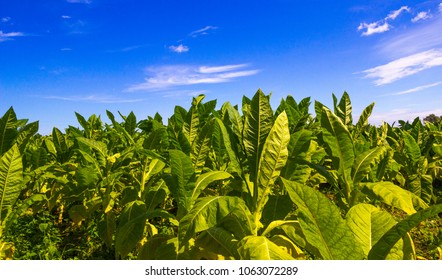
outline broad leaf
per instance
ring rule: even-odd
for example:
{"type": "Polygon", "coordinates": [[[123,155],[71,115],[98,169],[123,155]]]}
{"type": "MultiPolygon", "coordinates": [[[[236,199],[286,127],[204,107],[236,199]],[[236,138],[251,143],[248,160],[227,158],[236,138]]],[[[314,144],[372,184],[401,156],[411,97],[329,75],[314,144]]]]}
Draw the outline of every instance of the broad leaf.
{"type": "Polygon", "coordinates": [[[335,108],[335,113],[342,121],[344,125],[348,126],[353,124],[352,113],[352,107],[351,103],[350,98],[347,92],[344,92],[344,93],[339,103],[335,108]]]}
{"type": "Polygon", "coordinates": [[[222,141],[225,148],[225,150],[229,159],[228,167],[228,171],[234,172],[240,175],[242,172],[240,165],[237,158],[236,154],[232,148],[232,144],[229,135],[225,126],[223,122],[218,118],[216,118],[215,121],[217,126],[219,127],[222,141]]]}
{"type": "Polygon", "coordinates": [[[207,186],[216,181],[228,179],[228,178],[232,177],[229,173],[222,171],[210,171],[199,176],[195,184],[195,186],[192,192],[190,197],[191,201],[191,208],[197,199],[201,193],[207,186]]]}
{"type": "Polygon", "coordinates": [[[331,158],[334,168],[338,171],[345,186],[347,198],[351,192],[352,185],[351,178],[351,173],[354,163],[355,157],[353,141],[347,127],[343,124],[341,120],[328,109],[324,107],[321,118],[322,136],[327,152],[331,158]]]}
{"type": "Polygon", "coordinates": [[[271,189],[279,175],[287,160],[288,156],[288,151],[287,147],[290,140],[287,115],[284,111],[278,116],[265,141],[259,162],[258,185],[262,190],[262,195],[259,199],[259,204],[263,206],[268,194],[270,193],[271,189]]]}
{"type": "Polygon", "coordinates": [[[196,173],[201,173],[205,165],[205,163],[211,149],[210,144],[213,131],[213,122],[210,122],[205,125],[202,128],[195,139],[191,148],[190,159],[191,157],[192,163],[196,173]]]}
{"type": "Polygon", "coordinates": [[[364,177],[371,172],[372,167],[380,162],[387,154],[387,148],[384,146],[379,146],[362,153],[356,157],[354,167],[352,171],[353,176],[352,180],[354,184],[361,182],[364,177]]]}
{"type": "Polygon", "coordinates": [[[22,158],[19,150],[16,144],[0,157],[0,227],[8,211],[12,208],[19,196],[22,189],[23,177],[23,171],[22,158]]]}
{"type": "Polygon", "coordinates": [[[98,234],[100,237],[104,242],[108,248],[112,248],[113,238],[116,228],[116,219],[115,215],[112,211],[108,211],[110,212],[104,214],[102,218],[99,222],[97,226],[98,234]]]}
{"type": "Polygon", "coordinates": [[[0,119],[0,155],[2,155],[8,150],[12,147],[14,141],[18,133],[17,128],[17,118],[15,113],[12,107],[10,107],[7,111],[0,119]]]}
{"type": "Polygon", "coordinates": [[[226,259],[230,258],[239,259],[239,255],[237,251],[237,246],[238,240],[228,231],[223,228],[219,227],[213,227],[201,233],[195,241],[196,245],[206,250],[218,255],[222,255],[226,259]]]}
{"type": "Polygon", "coordinates": [[[410,192],[390,182],[383,181],[385,182],[367,183],[362,183],[361,186],[363,192],[369,195],[374,196],[379,199],[383,202],[389,205],[397,208],[402,210],[408,214],[416,213],[416,211],[413,205],[413,194],[410,192]]]}
{"type": "Polygon", "coordinates": [[[339,260],[362,259],[364,256],[362,248],[356,240],[353,234],[343,218],[341,217],[340,210],[324,195],[318,191],[310,187],[294,182],[282,179],[285,188],[289,194],[292,200],[298,207],[297,213],[299,222],[306,239],[311,245],[317,249],[320,254],[317,258],[339,260]]]}
{"type": "Polygon", "coordinates": [[[293,257],[277,245],[265,237],[263,236],[247,236],[238,243],[238,252],[242,260],[290,260],[294,259],[293,257]]]}
{"type": "Polygon", "coordinates": [[[190,196],[193,189],[193,184],[190,184],[190,180],[194,175],[194,171],[190,157],[178,150],[169,150],[170,159],[170,163],[172,179],[172,183],[168,186],[171,192],[177,201],[178,205],[178,211],[177,218],[180,218],[186,214],[190,209],[190,196]]]}
{"type": "Polygon", "coordinates": [[[249,112],[244,112],[245,120],[243,134],[243,141],[249,162],[250,170],[250,174],[252,181],[255,181],[257,176],[260,156],[267,136],[271,129],[273,124],[273,113],[270,106],[269,97],[264,95],[264,93],[259,89],[251,101],[249,112]]]}
{"type": "Polygon", "coordinates": [[[391,249],[396,243],[399,239],[405,236],[412,228],[416,226],[421,222],[425,220],[442,212],[442,204],[438,204],[429,207],[414,214],[409,216],[392,227],[388,232],[383,235],[380,239],[372,248],[369,253],[368,258],[371,259],[385,259],[391,249]]]}
{"type": "Polygon", "coordinates": [[[370,105],[365,108],[361,114],[357,123],[356,124],[354,134],[354,139],[357,139],[360,135],[363,130],[368,124],[368,119],[370,116],[372,112],[373,108],[375,104],[373,103],[370,104],[370,105]]]}
{"type": "Polygon", "coordinates": [[[198,199],[194,206],[180,221],[178,233],[178,237],[181,248],[183,246],[197,233],[203,231],[215,226],[226,216],[237,208],[241,207],[246,208],[244,201],[238,197],[217,196],[219,197],[205,197],[198,199]]]}
{"type": "MultiPolygon", "coordinates": [[[[392,227],[396,224],[395,220],[388,212],[381,210],[374,206],[369,204],[358,204],[350,209],[347,214],[346,217],[347,224],[354,234],[364,251],[365,256],[367,256],[373,245],[377,243],[382,236],[392,227]]],[[[402,259],[404,256],[404,248],[403,241],[400,240],[394,245],[396,254],[392,254],[388,259],[402,259]]]]}

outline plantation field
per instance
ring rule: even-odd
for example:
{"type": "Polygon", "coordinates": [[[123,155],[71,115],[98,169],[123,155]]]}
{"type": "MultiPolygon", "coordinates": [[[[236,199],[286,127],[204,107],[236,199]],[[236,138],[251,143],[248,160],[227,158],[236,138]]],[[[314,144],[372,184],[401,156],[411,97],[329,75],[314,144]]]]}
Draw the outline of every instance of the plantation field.
{"type": "Polygon", "coordinates": [[[395,124],[370,125],[369,120],[374,104],[367,105],[358,119],[353,119],[350,97],[345,92],[340,99],[333,95],[333,107],[329,108],[307,97],[297,102],[290,96],[282,100],[276,109],[271,109],[270,96],[258,90],[252,98],[243,97],[241,106],[224,103],[218,110],[216,100],[206,102],[203,95],[193,98],[190,108],[175,107],[174,114],[166,121],[158,114],[139,121],[134,114],[116,116],[108,111],[109,124],[96,115],[86,118],[75,112],[78,123],[62,130],[54,128],[51,135],[38,135],[38,123],[17,118],[12,106],[0,120],[0,259],[273,259],[321,259],[330,260],[391,259],[442,259],[442,122],[400,121],[395,124]]]}

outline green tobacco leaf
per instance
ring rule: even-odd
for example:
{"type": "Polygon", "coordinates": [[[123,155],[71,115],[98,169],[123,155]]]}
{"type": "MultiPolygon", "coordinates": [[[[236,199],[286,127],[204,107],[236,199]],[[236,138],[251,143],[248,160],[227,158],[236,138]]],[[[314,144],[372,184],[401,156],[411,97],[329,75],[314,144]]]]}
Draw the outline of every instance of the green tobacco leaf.
{"type": "Polygon", "coordinates": [[[421,153],[419,146],[415,139],[407,132],[406,131],[402,131],[402,137],[404,140],[405,149],[405,153],[408,159],[412,162],[416,164],[419,160],[421,153]]]}
{"type": "Polygon", "coordinates": [[[120,215],[119,222],[115,239],[115,249],[118,254],[122,259],[126,257],[136,246],[143,236],[146,218],[146,207],[144,203],[139,201],[134,201],[127,204],[120,215]]]}
{"type": "Polygon", "coordinates": [[[227,179],[232,177],[232,175],[224,171],[210,171],[199,176],[195,184],[195,186],[192,192],[190,197],[191,201],[191,207],[192,207],[194,203],[198,198],[201,193],[207,186],[216,181],[223,180],[227,179]]]}
{"type": "Polygon", "coordinates": [[[23,172],[22,157],[19,150],[16,144],[6,151],[0,159],[0,226],[8,211],[12,208],[19,196],[22,189],[23,177],[23,172]]]}
{"type": "Polygon", "coordinates": [[[278,228],[278,227],[286,225],[299,224],[299,221],[295,220],[275,220],[270,223],[265,230],[265,231],[260,235],[265,236],[270,233],[273,229],[278,228]]]}
{"type": "Polygon", "coordinates": [[[166,199],[168,192],[167,186],[163,180],[160,180],[159,182],[152,187],[145,193],[144,197],[144,201],[146,205],[146,207],[148,211],[152,211],[166,199]]]}
{"type": "Polygon", "coordinates": [[[100,157],[106,158],[108,154],[108,150],[106,144],[100,141],[89,139],[82,137],[77,137],[76,140],[77,140],[80,147],[80,148],[84,147],[88,147],[88,148],[93,150],[97,152],[102,156],[100,157]]]}
{"type": "Polygon", "coordinates": [[[194,176],[194,171],[192,163],[189,156],[178,150],[169,150],[170,160],[170,164],[173,183],[168,186],[171,192],[177,201],[178,205],[178,212],[177,217],[180,218],[186,214],[191,208],[190,203],[191,192],[193,189],[193,184],[189,183],[190,179],[194,176]]]}
{"type": "Polygon", "coordinates": [[[206,159],[208,158],[211,148],[210,144],[213,131],[213,122],[209,122],[203,126],[193,143],[191,150],[190,156],[196,173],[201,173],[205,165],[206,159]]]}
{"type": "Polygon", "coordinates": [[[190,109],[185,118],[185,122],[183,124],[183,130],[184,134],[188,141],[191,147],[192,146],[193,146],[194,141],[197,139],[200,127],[200,118],[199,116],[197,107],[201,99],[197,98],[194,98],[193,100],[191,109],[190,109]]]}
{"type": "Polygon", "coordinates": [[[239,113],[230,103],[231,102],[227,102],[222,106],[225,106],[227,108],[227,112],[229,119],[232,124],[232,127],[233,131],[238,138],[238,139],[242,139],[242,135],[244,124],[243,126],[243,121],[239,113]]]}
{"type": "Polygon", "coordinates": [[[268,194],[271,188],[274,184],[286,162],[288,157],[288,151],[287,147],[290,140],[290,136],[287,116],[285,111],[278,116],[265,141],[259,162],[258,173],[258,179],[259,187],[263,189],[264,195],[268,194]]]}
{"type": "Polygon", "coordinates": [[[84,117],[80,114],[76,112],[75,113],[77,120],[84,130],[85,134],[86,135],[90,135],[89,127],[88,123],[84,117]]]}
{"type": "Polygon", "coordinates": [[[213,227],[201,233],[195,241],[196,245],[218,255],[223,255],[226,259],[230,258],[239,259],[239,255],[237,251],[237,246],[238,240],[228,231],[223,228],[219,227],[213,227]]]}
{"type": "Polygon", "coordinates": [[[289,254],[277,245],[265,237],[263,236],[247,236],[238,243],[238,252],[242,260],[293,260],[294,258],[289,254]]]}
{"type": "Polygon", "coordinates": [[[225,126],[223,122],[218,118],[215,119],[216,125],[219,126],[220,130],[221,138],[223,142],[226,151],[229,159],[228,171],[230,171],[240,175],[242,172],[241,168],[236,155],[233,149],[232,148],[232,144],[229,135],[225,126]]]}
{"type": "Polygon", "coordinates": [[[178,253],[178,242],[176,237],[164,235],[156,235],[150,238],[147,241],[140,250],[138,257],[137,255],[138,260],[176,260],[178,253]]]}
{"type": "Polygon", "coordinates": [[[131,111],[127,117],[125,119],[124,127],[128,134],[132,136],[133,136],[137,127],[137,122],[135,114],[131,111]]]}
{"type": "Polygon", "coordinates": [[[273,112],[270,106],[269,97],[264,95],[265,94],[259,89],[251,101],[250,107],[250,111],[244,113],[245,119],[243,134],[243,140],[249,162],[251,180],[255,181],[258,172],[259,160],[266,138],[272,127],[273,123],[273,112]]]}
{"type": "Polygon", "coordinates": [[[18,144],[20,152],[23,153],[31,137],[37,133],[39,128],[39,122],[37,121],[28,124],[20,129],[16,139],[15,142],[18,144]]]}
{"type": "Polygon", "coordinates": [[[375,196],[383,202],[389,205],[397,208],[402,210],[408,214],[416,213],[416,211],[413,205],[413,194],[410,192],[390,182],[383,181],[385,182],[367,183],[361,183],[362,191],[368,195],[375,196]]]}
{"type": "Polygon", "coordinates": [[[348,126],[353,124],[352,113],[352,107],[351,103],[350,98],[347,92],[344,92],[344,93],[339,103],[335,108],[335,113],[342,121],[345,126],[348,126]]]}
{"type": "Polygon", "coordinates": [[[194,206],[180,221],[179,225],[178,236],[180,247],[184,246],[196,233],[203,231],[215,226],[226,216],[234,210],[240,207],[247,208],[244,201],[238,197],[217,196],[219,197],[204,197],[197,200],[194,206]]]}
{"type": "Polygon", "coordinates": [[[252,235],[256,228],[253,217],[249,209],[242,204],[240,205],[223,218],[218,224],[225,229],[234,235],[237,239],[241,239],[248,235],[252,235]]]}
{"type": "Polygon", "coordinates": [[[320,255],[315,257],[325,259],[341,260],[364,259],[363,251],[344,219],[341,217],[340,210],[324,195],[318,191],[310,187],[294,182],[282,179],[285,188],[289,194],[292,200],[298,207],[297,213],[299,222],[306,239],[309,243],[319,251],[320,255]]]}
{"type": "Polygon", "coordinates": [[[351,171],[354,165],[355,155],[353,141],[347,128],[338,117],[327,108],[323,107],[321,119],[322,136],[327,152],[331,158],[335,170],[337,170],[345,185],[347,196],[351,193],[352,184],[351,179],[351,171]]]}
{"type": "Polygon", "coordinates": [[[273,221],[278,220],[282,220],[295,208],[289,196],[287,195],[270,195],[266,203],[262,212],[262,216],[261,220],[264,226],[269,225],[273,221]]]}
{"type": "Polygon", "coordinates": [[[365,127],[368,125],[368,119],[370,116],[374,107],[375,103],[371,103],[370,105],[365,108],[361,114],[357,123],[356,123],[354,135],[354,139],[357,139],[360,135],[364,128],[365,127]]]}
{"type": "Polygon", "coordinates": [[[69,210],[69,216],[72,220],[76,224],[88,218],[89,214],[86,207],[83,205],[73,205],[69,210]]]}
{"type": "Polygon", "coordinates": [[[387,148],[384,146],[379,146],[364,152],[356,157],[354,167],[352,171],[353,177],[352,179],[354,184],[361,182],[364,177],[371,172],[372,167],[380,162],[387,154],[387,148]]]}
{"type": "Polygon", "coordinates": [[[97,226],[98,234],[100,237],[104,242],[108,248],[112,248],[113,237],[115,233],[116,227],[116,219],[115,215],[112,211],[108,211],[110,212],[104,214],[102,218],[99,222],[97,226]]]}
{"type": "Polygon", "coordinates": [[[284,235],[275,235],[270,238],[270,242],[271,241],[277,245],[281,249],[285,252],[292,256],[295,259],[306,259],[305,253],[291,240],[286,236],[284,235]]]}
{"type": "MultiPolygon", "coordinates": [[[[382,236],[392,227],[396,224],[395,220],[388,212],[381,210],[374,206],[369,204],[359,204],[352,207],[348,212],[346,216],[347,224],[354,234],[363,249],[365,256],[367,256],[373,245],[377,243],[382,236]]],[[[403,250],[403,243],[400,239],[394,246],[399,255],[403,250]]],[[[396,256],[391,256],[391,260],[397,258],[396,256]]]]}
{"type": "Polygon", "coordinates": [[[392,227],[388,232],[383,235],[377,243],[373,246],[368,255],[368,259],[375,260],[381,260],[386,258],[391,249],[396,243],[399,239],[404,237],[412,228],[416,226],[421,222],[442,212],[442,204],[438,204],[429,207],[414,214],[409,216],[392,227]]]}
{"type": "Polygon", "coordinates": [[[0,155],[2,155],[8,150],[12,147],[14,141],[18,133],[17,128],[17,118],[15,113],[12,107],[10,107],[7,111],[0,119],[0,155]]]}
{"type": "Polygon", "coordinates": [[[65,154],[68,150],[67,144],[66,142],[65,135],[58,129],[54,127],[52,133],[52,137],[53,143],[56,149],[58,155],[59,154],[65,154]]]}

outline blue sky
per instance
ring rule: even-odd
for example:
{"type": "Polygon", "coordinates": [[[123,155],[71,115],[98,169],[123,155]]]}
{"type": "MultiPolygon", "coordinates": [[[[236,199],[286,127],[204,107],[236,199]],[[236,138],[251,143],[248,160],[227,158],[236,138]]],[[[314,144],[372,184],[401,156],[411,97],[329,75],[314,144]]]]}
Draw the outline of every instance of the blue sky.
{"type": "Polygon", "coordinates": [[[74,112],[78,112],[86,117],[92,114],[100,115],[107,122],[105,110],[126,115],[132,110],[140,120],[159,112],[167,120],[176,105],[189,108],[192,96],[204,93],[207,100],[218,99],[218,106],[227,101],[239,105],[243,95],[252,96],[259,87],[266,93],[272,93],[272,104],[275,109],[280,100],[290,94],[297,100],[309,96],[331,107],[333,92],[338,96],[347,90],[352,100],[355,117],[371,102],[376,103],[370,123],[392,122],[399,119],[409,119],[430,114],[442,115],[442,1],[299,1],[279,0],[267,1],[229,0],[221,1],[49,0],[43,1],[18,0],[14,1],[0,1],[0,115],[13,105],[18,117],[40,122],[40,133],[48,134],[54,126],[63,129],[70,125],[78,126],[74,112]]]}

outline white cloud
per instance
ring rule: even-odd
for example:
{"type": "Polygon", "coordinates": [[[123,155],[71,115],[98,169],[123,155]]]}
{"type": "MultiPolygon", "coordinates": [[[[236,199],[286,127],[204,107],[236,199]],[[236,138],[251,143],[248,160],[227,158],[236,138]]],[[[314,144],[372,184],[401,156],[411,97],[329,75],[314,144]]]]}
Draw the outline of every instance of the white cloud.
{"type": "Polygon", "coordinates": [[[8,22],[12,19],[9,17],[3,17],[2,19],[1,17],[1,22],[4,23],[8,22]]]}
{"type": "Polygon", "coordinates": [[[155,67],[151,67],[146,69],[148,76],[143,83],[136,84],[126,89],[127,92],[142,91],[162,90],[180,86],[184,86],[200,84],[212,84],[228,82],[236,78],[254,75],[260,71],[255,69],[251,70],[238,70],[246,67],[248,64],[237,64],[239,65],[210,66],[196,66],[176,65],[155,67]]]}
{"type": "Polygon", "coordinates": [[[104,104],[125,103],[132,103],[144,101],[143,99],[123,99],[116,97],[109,96],[103,95],[99,95],[77,96],[58,96],[54,95],[52,96],[38,96],[38,97],[46,99],[59,100],[63,101],[78,102],[82,102],[99,103],[104,104]]]}
{"type": "Polygon", "coordinates": [[[365,23],[361,23],[358,28],[359,31],[365,29],[365,30],[362,34],[363,36],[367,36],[378,33],[382,33],[388,31],[390,28],[389,24],[386,22],[385,21],[382,25],[380,22],[374,22],[376,23],[371,23],[369,24],[365,23]]]}
{"type": "Polygon", "coordinates": [[[374,83],[378,86],[388,84],[403,78],[417,73],[430,68],[438,66],[442,66],[442,49],[433,49],[431,50],[422,52],[404,57],[390,62],[384,65],[379,66],[369,69],[363,71],[365,74],[365,78],[371,78],[375,79],[374,83]]]}
{"type": "Polygon", "coordinates": [[[407,6],[403,6],[399,9],[391,12],[390,13],[385,19],[385,20],[389,20],[389,19],[393,20],[397,18],[403,11],[409,12],[411,11],[409,7],[407,6]]]}
{"type": "Polygon", "coordinates": [[[247,66],[247,64],[235,64],[237,65],[233,65],[215,66],[203,66],[199,67],[199,72],[207,74],[224,72],[231,71],[238,69],[243,68],[247,66]]]}
{"type": "Polygon", "coordinates": [[[87,4],[91,4],[92,2],[92,0],[66,0],[66,2],[71,3],[78,3],[87,4]]]}
{"type": "Polygon", "coordinates": [[[422,20],[430,19],[431,17],[431,16],[430,12],[420,12],[411,20],[414,24],[415,23],[422,20]]]}
{"type": "Polygon", "coordinates": [[[26,36],[21,32],[16,32],[2,33],[4,32],[0,30],[0,42],[3,42],[9,40],[13,40],[13,38],[18,37],[26,36]]]}
{"type": "Polygon", "coordinates": [[[381,51],[392,57],[399,57],[435,48],[442,48],[442,38],[440,30],[442,30],[442,16],[437,16],[423,24],[413,25],[399,35],[393,37],[381,43],[378,47],[381,51]]]}
{"type": "Polygon", "coordinates": [[[389,21],[394,20],[403,12],[410,12],[410,8],[407,6],[403,6],[397,10],[392,11],[382,20],[370,23],[361,23],[358,27],[358,31],[366,30],[362,33],[362,36],[368,36],[379,33],[383,33],[390,30],[391,26],[388,22],[389,21]]]}
{"type": "Polygon", "coordinates": [[[71,19],[71,16],[65,15],[60,16],[64,19],[71,19]]]}
{"type": "Polygon", "coordinates": [[[422,120],[427,116],[431,114],[442,115],[442,109],[429,110],[423,111],[417,111],[407,108],[397,108],[387,112],[383,112],[379,113],[375,112],[370,116],[370,123],[375,124],[379,124],[383,122],[391,123],[396,122],[396,125],[398,120],[411,121],[418,117],[422,120]]]}
{"type": "Polygon", "coordinates": [[[439,82],[438,82],[430,84],[420,86],[410,89],[402,91],[392,94],[390,95],[402,95],[416,92],[441,85],[442,85],[442,81],[441,81],[439,82]]]}
{"type": "Polygon", "coordinates": [[[438,7],[440,13],[441,12],[442,14],[442,2],[441,2],[438,7]]]}
{"type": "Polygon", "coordinates": [[[218,28],[219,27],[213,26],[207,26],[203,28],[202,29],[196,30],[190,33],[189,36],[193,37],[197,37],[201,35],[205,35],[209,34],[210,29],[211,30],[214,30],[218,28]]]}
{"type": "Polygon", "coordinates": [[[170,45],[172,46],[169,46],[169,49],[174,52],[178,53],[182,53],[187,52],[189,51],[189,47],[186,46],[182,44],[181,44],[177,46],[170,45]]]}

